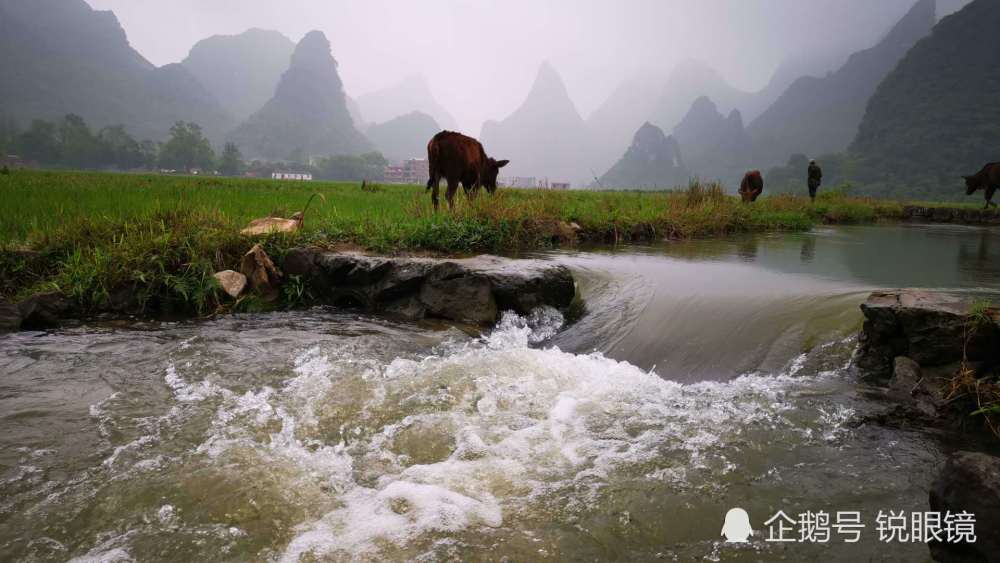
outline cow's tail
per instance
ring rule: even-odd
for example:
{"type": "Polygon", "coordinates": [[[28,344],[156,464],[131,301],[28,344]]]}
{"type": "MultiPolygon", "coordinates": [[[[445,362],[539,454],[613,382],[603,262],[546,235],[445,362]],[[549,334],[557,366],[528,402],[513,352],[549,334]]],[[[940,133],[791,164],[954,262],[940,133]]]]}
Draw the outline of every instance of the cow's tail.
{"type": "Polygon", "coordinates": [[[437,164],[439,160],[439,148],[433,139],[428,145],[428,165],[429,179],[426,186],[425,192],[430,190],[435,185],[439,182],[437,167],[437,164]]]}

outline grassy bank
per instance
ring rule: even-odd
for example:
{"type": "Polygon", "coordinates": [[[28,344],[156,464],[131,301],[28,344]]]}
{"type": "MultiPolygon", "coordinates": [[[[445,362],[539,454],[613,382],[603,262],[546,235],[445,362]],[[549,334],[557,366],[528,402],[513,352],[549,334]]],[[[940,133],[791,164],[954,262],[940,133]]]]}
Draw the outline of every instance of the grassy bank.
{"type": "Polygon", "coordinates": [[[260,180],[63,172],[18,171],[0,178],[0,246],[0,280],[5,301],[44,289],[56,289],[71,296],[85,310],[105,309],[119,287],[139,288],[143,300],[159,309],[178,307],[207,312],[217,305],[212,272],[235,267],[251,242],[237,232],[251,219],[271,215],[287,216],[303,208],[312,193],[324,194],[325,202],[316,201],[307,213],[304,230],[292,235],[271,235],[264,241],[267,251],[279,259],[286,249],[303,244],[334,245],[347,243],[380,253],[427,251],[445,253],[496,252],[586,241],[617,242],[716,235],[743,231],[807,229],[819,222],[854,223],[899,217],[903,205],[826,192],[813,204],[806,198],[778,194],[748,206],[712,185],[697,185],[671,192],[566,192],[503,189],[493,196],[483,195],[471,202],[459,195],[456,213],[433,213],[428,196],[420,186],[381,186],[369,192],[352,183],[294,183],[260,180]]]}

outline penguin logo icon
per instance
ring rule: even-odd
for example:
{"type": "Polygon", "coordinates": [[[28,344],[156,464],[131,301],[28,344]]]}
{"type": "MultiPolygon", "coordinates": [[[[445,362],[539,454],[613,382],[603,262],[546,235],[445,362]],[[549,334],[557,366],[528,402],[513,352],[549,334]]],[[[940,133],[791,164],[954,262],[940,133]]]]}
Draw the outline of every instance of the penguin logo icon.
{"type": "Polygon", "coordinates": [[[743,508],[733,508],[728,511],[726,515],[724,525],[721,531],[721,535],[726,536],[726,543],[746,543],[748,539],[753,533],[750,523],[748,514],[743,508]]]}

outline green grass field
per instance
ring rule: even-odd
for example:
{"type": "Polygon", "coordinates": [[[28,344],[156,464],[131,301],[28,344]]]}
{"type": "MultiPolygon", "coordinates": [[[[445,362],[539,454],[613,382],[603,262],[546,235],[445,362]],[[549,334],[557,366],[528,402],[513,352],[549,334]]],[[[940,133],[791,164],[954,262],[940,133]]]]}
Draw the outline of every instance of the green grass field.
{"type": "Polygon", "coordinates": [[[684,237],[763,229],[804,229],[819,221],[868,221],[898,213],[898,204],[826,194],[814,206],[805,198],[782,195],[764,198],[750,207],[706,187],[672,192],[637,192],[549,191],[502,189],[494,196],[483,194],[471,204],[460,194],[456,213],[434,213],[424,187],[385,185],[373,192],[361,190],[359,184],[322,182],[299,183],[264,180],[203,177],[19,171],[0,178],[0,196],[6,204],[0,208],[0,242],[27,242],[81,220],[115,222],[141,221],[160,213],[192,212],[213,214],[236,229],[254,218],[272,215],[287,216],[303,207],[313,193],[324,194],[325,202],[315,201],[306,218],[305,232],[336,241],[349,241],[379,251],[418,250],[463,251],[498,250],[538,242],[517,231],[525,223],[559,220],[578,223],[587,234],[629,232],[637,225],[650,225],[665,236],[684,237]],[[422,231],[475,230],[473,226],[498,230],[490,240],[426,239],[422,231]]]}
{"type": "Polygon", "coordinates": [[[103,309],[117,288],[136,285],[157,308],[172,302],[203,311],[216,305],[212,272],[237,267],[240,255],[254,242],[238,233],[251,219],[270,215],[287,216],[302,209],[313,193],[321,193],[326,201],[314,200],[299,234],[264,236],[265,249],[279,260],[286,249],[305,244],[328,246],[351,244],[379,253],[430,252],[449,254],[510,251],[586,241],[613,242],[706,236],[754,230],[805,230],[817,223],[869,222],[901,215],[901,204],[846,196],[830,190],[812,204],[807,198],[784,195],[766,196],[750,206],[724,194],[718,186],[694,184],[684,191],[652,192],[549,191],[504,189],[469,201],[459,194],[455,213],[434,211],[422,186],[380,186],[374,191],[361,191],[359,183],[299,183],[246,179],[44,171],[16,171],[0,178],[0,281],[4,300],[48,288],[71,295],[83,309],[103,309]],[[580,226],[576,232],[566,230],[569,222],[580,226]]]}

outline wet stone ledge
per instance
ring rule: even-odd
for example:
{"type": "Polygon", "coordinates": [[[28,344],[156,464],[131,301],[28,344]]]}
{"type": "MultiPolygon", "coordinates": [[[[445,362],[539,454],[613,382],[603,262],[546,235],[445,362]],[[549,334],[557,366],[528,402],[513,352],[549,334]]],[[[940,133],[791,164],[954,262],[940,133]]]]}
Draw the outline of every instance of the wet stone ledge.
{"type": "Polygon", "coordinates": [[[317,249],[304,248],[288,251],[280,265],[285,276],[299,276],[309,290],[311,302],[339,307],[349,307],[411,319],[436,318],[479,325],[492,325],[502,312],[510,310],[525,316],[541,305],[565,310],[572,305],[576,296],[575,280],[567,267],[542,260],[516,260],[485,256],[463,259],[440,259],[401,257],[379,257],[353,253],[335,253],[317,249]]]}

